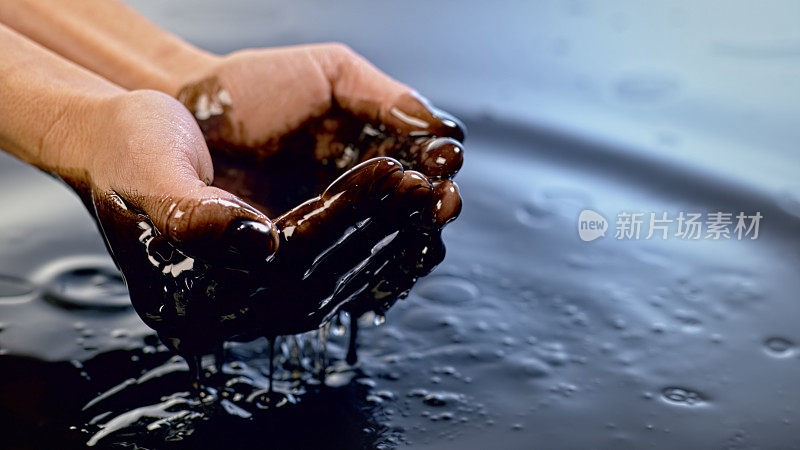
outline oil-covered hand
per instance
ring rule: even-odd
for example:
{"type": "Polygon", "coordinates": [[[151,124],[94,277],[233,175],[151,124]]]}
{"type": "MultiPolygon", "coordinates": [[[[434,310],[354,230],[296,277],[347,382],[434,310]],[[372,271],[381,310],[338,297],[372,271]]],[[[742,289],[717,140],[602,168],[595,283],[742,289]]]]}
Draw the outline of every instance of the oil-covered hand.
{"type": "MultiPolygon", "coordinates": [[[[215,66],[214,72],[183,88],[179,98],[191,109],[212,151],[200,153],[199,159],[214,166],[198,169],[199,179],[213,171],[213,184],[198,186],[197,194],[181,195],[182,187],[172,178],[165,178],[162,195],[138,195],[135,200],[109,190],[94,196],[94,206],[112,252],[125,275],[136,310],[172,348],[186,354],[205,352],[221,340],[301,332],[317,327],[340,307],[358,314],[369,310],[384,311],[445,256],[440,229],[459,214],[461,203],[457,187],[450,179],[461,168],[463,129],[456,120],[432,108],[412,92],[339,45],[239,52],[215,66]],[[332,70],[330,78],[303,77],[332,70]],[[361,85],[372,91],[374,99],[358,89],[361,85]],[[313,99],[307,92],[326,94],[313,99]],[[322,68],[334,63],[336,70],[322,68]]],[[[173,160],[162,167],[182,167],[173,160]]]]}
{"type": "Polygon", "coordinates": [[[0,82],[8,100],[0,104],[0,144],[7,151],[65,180],[77,190],[102,227],[109,249],[124,273],[136,311],[174,348],[188,354],[201,352],[224,338],[289,333],[313,328],[343,306],[354,312],[386,308],[444,256],[439,229],[458,214],[461,204],[456,186],[449,180],[461,166],[463,130],[456,121],[425,104],[409,87],[394,81],[344,46],[335,44],[243,51],[221,57],[197,49],[152,24],[119,2],[88,0],[73,8],[43,7],[43,0],[14,2],[0,11],[0,19],[30,38],[0,25],[0,62],[9,62],[0,82]],[[76,66],[53,54],[54,51],[84,67],[76,66]],[[46,45],[50,52],[32,43],[31,39],[46,45]]]}
{"type": "MultiPolygon", "coordinates": [[[[139,314],[175,350],[183,354],[203,353],[225,339],[296,333],[316,328],[343,305],[351,311],[385,310],[421,276],[430,271],[445,255],[440,236],[442,226],[456,217],[461,207],[456,185],[448,180],[432,180],[417,171],[404,169],[397,160],[386,157],[371,158],[346,170],[324,164],[302,149],[294,147],[259,164],[215,152],[216,184],[239,194],[235,205],[253,205],[276,217],[271,228],[262,221],[235,218],[220,239],[208,236],[190,241],[174,239],[145,212],[114,198],[115,194],[93,194],[94,207],[110,247],[128,282],[131,298],[139,314]],[[310,190],[322,193],[305,201],[296,200],[310,190]],[[273,239],[272,231],[277,230],[277,242],[262,243],[273,239]],[[286,204],[295,205],[278,216],[286,204]],[[324,187],[338,173],[338,177],[324,187]]],[[[200,201],[192,215],[207,214],[203,209],[216,202],[200,201]]],[[[193,220],[191,228],[215,228],[193,220]]],[[[369,140],[360,140],[361,148],[370,149],[369,140]]],[[[191,212],[191,203],[182,203],[191,212]]]]}
{"type": "MultiPolygon", "coordinates": [[[[149,275],[154,282],[135,284],[149,288],[136,298],[149,299],[149,304],[136,306],[147,322],[184,352],[198,352],[223,338],[293,333],[315,328],[340,307],[357,314],[372,310],[382,313],[445,257],[440,229],[459,214],[461,203],[457,187],[451,180],[463,163],[463,127],[455,119],[431,106],[411,89],[385,75],[343,45],[324,45],[244,51],[222,58],[179,91],[178,97],[196,117],[211,149],[215,175],[213,186],[234,194],[274,220],[278,236],[277,254],[266,261],[236,248],[221,252],[219,246],[205,245],[215,257],[206,258],[186,245],[179,252],[168,238],[154,236],[148,246],[169,248],[131,261],[158,261],[155,271],[146,264],[126,272],[149,275]],[[185,256],[194,256],[191,269],[174,277],[174,267],[188,267],[185,256]]],[[[239,221],[242,242],[265,240],[257,234],[267,228],[239,221]]],[[[254,243],[250,249],[263,249],[254,243]]]]}
{"type": "MultiPolygon", "coordinates": [[[[176,97],[195,115],[211,147],[269,156],[278,152],[285,137],[311,120],[325,117],[336,111],[344,111],[358,119],[383,126],[392,134],[411,136],[438,136],[463,141],[464,135],[463,127],[453,118],[433,108],[412,89],[386,75],[362,57],[343,44],[329,43],[275,48],[242,50],[222,57],[198,58],[196,64],[188,64],[192,69],[191,75],[181,75],[176,97]]],[[[321,144],[316,150],[319,158],[325,158],[327,152],[338,150],[321,144]]],[[[432,158],[428,164],[435,165],[436,158],[432,158]]]]}

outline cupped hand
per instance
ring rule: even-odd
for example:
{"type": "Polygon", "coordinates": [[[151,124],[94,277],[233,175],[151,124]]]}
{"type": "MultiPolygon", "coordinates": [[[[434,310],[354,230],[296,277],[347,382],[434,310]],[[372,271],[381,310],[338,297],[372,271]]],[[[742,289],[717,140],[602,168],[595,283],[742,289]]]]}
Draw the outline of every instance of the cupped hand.
{"type": "MultiPolygon", "coordinates": [[[[434,108],[414,90],[383,73],[365,59],[343,44],[329,43],[262,49],[247,49],[214,59],[197,68],[195,77],[183,81],[176,96],[196,117],[211,148],[269,156],[279,152],[286,137],[313,120],[328,116],[333,112],[342,111],[363,121],[384,127],[391,135],[415,137],[432,136],[449,137],[462,142],[464,138],[464,128],[455,118],[434,108]]],[[[318,158],[323,159],[336,149],[321,144],[316,150],[318,158]]]]}
{"type": "Polygon", "coordinates": [[[224,58],[180,91],[179,98],[194,115],[164,95],[146,91],[129,93],[109,109],[109,151],[92,161],[91,182],[78,188],[96,214],[109,248],[125,276],[136,311],[172,348],[184,354],[202,353],[224,339],[295,333],[313,329],[342,307],[358,313],[370,310],[383,311],[444,258],[440,229],[459,214],[461,203],[456,185],[450,180],[462,164],[463,129],[456,120],[432,108],[409,88],[396,82],[347,49],[337,45],[243,51],[224,58]]]}

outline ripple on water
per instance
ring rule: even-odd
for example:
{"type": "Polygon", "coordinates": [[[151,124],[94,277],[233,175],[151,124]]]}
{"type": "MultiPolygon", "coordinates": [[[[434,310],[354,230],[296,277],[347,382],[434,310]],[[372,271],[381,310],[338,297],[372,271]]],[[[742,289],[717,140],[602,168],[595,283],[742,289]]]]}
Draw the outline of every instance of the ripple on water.
{"type": "Polygon", "coordinates": [[[44,283],[46,287],[45,298],[55,304],[68,308],[97,309],[125,309],[131,307],[127,290],[122,277],[110,262],[89,259],[85,260],[77,259],[55,264],[45,271],[49,275],[48,281],[44,283]]]}
{"type": "Polygon", "coordinates": [[[536,228],[544,228],[554,225],[557,220],[573,220],[577,211],[593,204],[592,199],[588,192],[570,187],[550,186],[540,189],[534,198],[527,200],[515,210],[515,214],[518,221],[524,225],[536,228]]]}
{"type": "Polygon", "coordinates": [[[16,300],[23,296],[30,294],[35,290],[35,286],[31,283],[24,279],[12,276],[0,274],[0,303],[16,300]]]}
{"type": "Polygon", "coordinates": [[[698,406],[704,404],[707,400],[698,392],[688,388],[678,387],[667,387],[662,390],[662,397],[667,403],[684,406],[698,406]]]}
{"type": "Polygon", "coordinates": [[[533,357],[516,357],[507,362],[507,367],[503,370],[508,372],[510,376],[519,376],[523,378],[542,378],[550,376],[552,372],[551,366],[540,359],[533,357]]]}
{"type": "Polygon", "coordinates": [[[522,204],[516,211],[516,217],[519,222],[525,225],[535,228],[543,228],[548,226],[552,223],[553,217],[553,211],[535,202],[530,201],[522,204]]]}
{"type": "Polygon", "coordinates": [[[467,302],[476,300],[480,293],[479,288],[471,282],[463,278],[452,276],[433,276],[421,281],[415,292],[419,295],[435,302],[449,304],[454,304],[467,302]]]}
{"type": "Polygon", "coordinates": [[[769,337],[764,342],[764,346],[767,353],[772,356],[779,357],[786,357],[792,354],[796,346],[794,342],[788,339],[780,337],[769,337]]]}
{"type": "Polygon", "coordinates": [[[783,210],[797,217],[800,217],[800,186],[794,185],[786,188],[778,194],[777,202],[783,210]]]}

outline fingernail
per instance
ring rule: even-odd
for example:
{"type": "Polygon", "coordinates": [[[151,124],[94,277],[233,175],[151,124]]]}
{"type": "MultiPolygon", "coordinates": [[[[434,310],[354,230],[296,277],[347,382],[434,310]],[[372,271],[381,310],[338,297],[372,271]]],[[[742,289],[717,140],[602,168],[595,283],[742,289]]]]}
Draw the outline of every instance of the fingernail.
{"type": "Polygon", "coordinates": [[[393,193],[397,187],[402,181],[404,172],[401,164],[393,159],[387,158],[383,158],[377,165],[373,174],[374,180],[372,185],[373,189],[373,193],[379,200],[383,200],[393,193]]]}
{"type": "Polygon", "coordinates": [[[416,92],[401,96],[390,111],[395,121],[401,123],[405,129],[418,129],[428,135],[444,137],[449,137],[461,142],[465,139],[466,129],[463,123],[453,116],[431,105],[429,101],[416,92]]]}
{"type": "Polygon", "coordinates": [[[427,177],[421,173],[410,170],[406,170],[402,178],[397,186],[393,195],[391,203],[387,206],[394,210],[389,213],[395,215],[399,221],[413,215],[417,215],[427,207],[430,203],[430,198],[433,192],[433,187],[427,177]]]}
{"type": "Polygon", "coordinates": [[[433,206],[431,211],[433,226],[440,228],[457,218],[461,211],[462,203],[459,191],[457,185],[453,182],[449,180],[434,183],[433,206]]]}
{"type": "Polygon", "coordinates": [[[419,170],[431,178],[452,178],[459,171],[463,164],[463,150],[459,142],[451,138],[437,138],[428,144],[426,148],[419,158],[419,170]]]}
{"type": "Polygon", "coordinates": [[[231,223],[222,238],[223,244],[230,255],[236,258],[240,258],[242,263],[248,264],[265,262],[276,252],[278,245],[278,238],[275,228],[264,223],[246,219],[240,219],[231,223]]]}
{"type": "Polygon", "coordinates": [[[362,189],[368,191],[380,193],[393,188],[399,181],[399,177],[402,176],[402,165],[397,161],[393,159],[385,157],[378,157],[360,163],[343,174],[332,183],[328,187],[321,197],[327,199],[346,191],[350,193],[362,192],[362,189]]]}
{"type": "Polygon", "coordinates": [[[466,135],[466,127],[462,121],[451,114],[432,106],[430,108],[434,116],[438,118],[440,127],[435,134],[437,136],[450,137],[460,142],[464,142],[466,135]]]}

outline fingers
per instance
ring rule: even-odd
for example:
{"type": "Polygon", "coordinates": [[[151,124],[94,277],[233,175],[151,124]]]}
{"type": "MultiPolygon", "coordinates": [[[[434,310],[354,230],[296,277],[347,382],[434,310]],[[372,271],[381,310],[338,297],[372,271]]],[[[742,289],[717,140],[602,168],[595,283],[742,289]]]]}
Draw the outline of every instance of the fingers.
{"type": "Polygon", "coordinates": [[[400,163],[389,158],[376,158],[360,164],[347,172],[329,186],[322,195],[299,206],[277,219],[275,223],[280,231],[281,243],[275,262],[305,273],[306,278],[327,260],[334,260],[333,272],[351,269],[345,261],[352,257],[361,260],[356,251],[338,258],[331,256],[339,249],[344,247],[348,239],[360,239],[368,252],[382,238],[411,222],[420,224],[425,220],[433,222],[433,214],[429,212],[433,202],[434,188],[424,175],[413,171],[403,171],[400,163]],[[378,227],[369,227],[369,223],[379,223],[378,227]],[[361,231],[364,236],[355,237],[361,231]]]}
{"type": "Polygon", "coordinates": [[[397,299],[406,295],[418,278],[428,274],[444,259],[445,250],[440,231],[428,232],[408,228],[401,231],[386,251],[388,263],[380,264],[370,278],[370,287],[358,293],[353,300],[348,303],[342,308],[356,318],[369,311],[374,311],[378,314],[384,314],[394,303],[397,299]]]}
{"type": "Polygon", "coordinates": [[[396,137],[379,137],[360,154],[361,161],[380,156],[386,156],[395,158],[402,163],[404,167],[421,172],[431,179],[436,180],[453,178],[461,168],[463,164],[463,149],[462,144],[451,138],[419,138],[407,139],[396,137]]]}
{"type": "Polygon", "coordinates": [[[288,241],[283,241],[274,262],[279,265],[300,268],[295,277],[301,278],[307,288],[294,296],[293,307],[304,310],[303,317],[311,321],[321,320],[343,303],[347,303],[344,309],[361,312],[371,309],[384,310],[411,287],[418,277],[426,274],[444,258],[444,248],[440,236],[442,227],[457,217],[461,204],[457,186],[448,180],[431,183],[425,175],[411,170],[397,170],[399,163],[387,158],[377,158],[361,164],[337,180],[323,195],[276,222],[285,237],[287,228],[311,217],[319,217],[314,228],[306,228],[303,235],[295,237],[298,228],[289,229],[288,241]],[[352,208],[334,205],[341,197],[333,200],[348,184],[353,189],[348,197],[352,208]],[[361,182],[362,177],[374,179],[370,184],[361,182]]]}
{"type": "Polygon", "coordinates": [[[461,211],[462,207],[462,202],[457,184],[450,180],[434,181],[430,205],[425,211],[421,218],[423,228],[434,230],[440,229],[457,218],[461,211]]]}
{"type": "Polygon", "coordinates": [[[389,105],[384,105],[381,114],[383,123],[389,126],[393,126],[397,131],[408,133],[412,136],[431,136],[448,137],[463,143],[466,136],[466,128],[462,122],[453,116],[431,105],[429,101],[414,90],[409,90],[399,95],[389,105]]]}
{"type": "Polygon", "coordinates": [[[429,102],[412,89],[388,76],[365,59],[342,44],[323,44],[313,48],[333,89],[332,94],[338,105],[359,117],[385,125],[398,135],[449,137],[462,142],[465,137],[465,128],[462,123],[452,116],[431,106],[429,102]]]}
{"type": "Polygon", "coordinates": [[[399,162],[388,158],[377,158],[358,165],[333,182],[320,196],[305,203],[276,219],[281,238],[279,250],[271,262],[271,271],[265,274],[272,297],[265,298],[254,311],[261,323],[279,330],[296,332],[307,326],[316,326],[337,306],[367,284],[383,251],[401,226],[412,216],[419,217],[430,203],[433,188],[427,178],[416,172],[403,170],[399,162]],[[284,286],[289,286],[291,302],[269,301],[284,286]],[[281,319],[277,324],[272,318],[281,319]]]}
{"type": "Polygon", "coordinates": [[[391,220],[396,225],[409,221],[419,220],[425,210],[431,203],[434,191],[433,186],[427,177],[421,173],[410,170],[406,170],[391,199],[384,207],[381,215],[386,219],[391,220]]]}
{"type": "Polygon", "coordinates": [[[276,224],[280,232],[282,250],[279,256],[293,259],[295,264],[302,265],[303,261],[319,257],[322,252],[332,246],[352,227],[376,214],[379,205],[390,197],[403,179],[403,169],[399,162],[389,158],[376,158],[360,164],[346,172],[332,183],[321,195],[302,204],[277,219],[276,224]]]}
{"type": "Polygon", "coordinates": [[[213,167],[210,155],[202,134],[191,114],[179,102],[165,94],[153,91],[131,91],[114,99],[110,104],[109,127],[104,135],[109,150],[94,158],[91,173],[95,186],[132,206],[131,210],[145,213],[159,232],[189,256],[234,266],[266,261],[277,248],[277,231],[267,217],[229,192],[209,186],[213,181],[213,167]]]}
{"type": "Polygon", "coordinates": [[[419,198],[423,203],[419,220],[413,220],[407,225],[401,225],[399,233],[383,251],[384,255],[371,263],[376,268],[368,278],[368,286],[353,293],[352,298],[343,308],[355,318],[369,311],[374,311],[378,314],[382,314],[390,308],[399,297],[405,296],[419,277],[426,275],[444,259],[445,248],[441,238],[441,231],[444,226],[457,218],[461,210],[461,200],[457,185],[449,180],[434,182],[426,196],[419,198]]]}
{"type": "Polygon", "coordinates": [[[416,159],[418,170],[435,179],[448,179],[454,177],[456,173],[460,170],[463,164],[463,149],[460,143],[450,138],[437,138],[431,140],[424,145],[424,150],[420,152],[416,159]]]}
{"type": "Polygon", "coordinates": [[[266,262],[275,252],[279,244],[277,231],[274,225],[265,215],[228,192],[211,186],[183,185],[178,184],[171,190],[157,197],[146,197],[140,201],[143,210],[150,218],[157,229],[181,249],[191,256],[233,267],[248,266],[266,262]]]}

